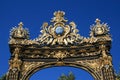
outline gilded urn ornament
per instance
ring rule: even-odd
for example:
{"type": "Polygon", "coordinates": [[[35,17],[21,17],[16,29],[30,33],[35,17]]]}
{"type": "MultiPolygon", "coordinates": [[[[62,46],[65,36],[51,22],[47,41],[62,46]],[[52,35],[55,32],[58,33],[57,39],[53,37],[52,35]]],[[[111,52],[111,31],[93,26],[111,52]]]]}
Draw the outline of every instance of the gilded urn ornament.
{"type": "Polygon", "coordinates": [[[23,27],[23,23],[21,21],[18,25],[18,27],[13,27],[12,31],[11,29],[11,35],[10,33],[11,37],[11,38],[15,38],[24,39],[29,39],[29,33],[28,29],[24,29],[23,27]]]}
{"type": "Polygon", "coordinates": [[[92,30],[91,33],[93,33],[92,36],[99,36],[107,34],[109,34],[109,29],[108,25],[103,23],[101,24],[100,25],[100,20],[97,18],[95,22],[96,24],[97,25],[92,25],[91,30],[92,30]]]}

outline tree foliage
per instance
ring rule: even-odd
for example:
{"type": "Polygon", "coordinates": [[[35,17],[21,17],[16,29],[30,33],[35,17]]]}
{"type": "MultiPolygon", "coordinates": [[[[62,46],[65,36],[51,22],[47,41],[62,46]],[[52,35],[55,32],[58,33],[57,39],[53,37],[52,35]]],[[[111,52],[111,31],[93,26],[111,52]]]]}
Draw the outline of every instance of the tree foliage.
{"type": "Polygon", "coordinates": [[[6,75],[3,75],[0,79],[1,80],[6,80],[6,75]]]}
{"type": "Polygon", "coordinates": [[[116,76],[116,80],[120,80],[120,74],[117,74],[116,76]]]}
{"type": "Polygon", "coordinates": [[[120,80],[120,70],[116,75],[116,80],[120,80]]]}
{"type": "Polygon", "coordinates": [[[71,71],[68,75],[63,74],[57,79],[60,80],[75,80],[75,77],[71,71]]]}
{"type": "Polygon", "coordinates": [[[120,80],[120,64],[119,66],[119,70],[116,74],[116,80],[120,80]]]}

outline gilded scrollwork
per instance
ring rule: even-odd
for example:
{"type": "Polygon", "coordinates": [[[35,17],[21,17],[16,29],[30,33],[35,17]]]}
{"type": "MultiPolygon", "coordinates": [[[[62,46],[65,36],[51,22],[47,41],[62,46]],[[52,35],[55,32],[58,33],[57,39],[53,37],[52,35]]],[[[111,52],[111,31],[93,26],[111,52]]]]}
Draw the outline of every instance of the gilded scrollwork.
{"type": "Polygon", "coordinates": [[[106,49],[105,45],[101,45],[100,47],[102,55],[102,61],[103,67],[109,68],[108,67],[112,66],[112,57],[107,54],[108,52],[106,49]]]}
{"type": "Polygon", "coordinates": [[[95,43],[101,41],[111,41],[111,37],[109,33],[109,29],[108,25],[103,23],[101,24],[100,25],[100,20],[98,19],[95,20],[96,24],[91,26],[90,38],[89,36],[88,38],[80,36],[81,35],[77,33],[80,31],[76,28],[76,24],[73,22],[69,22],[71,23],[67,24],[67,21],[69,21],[64,18],[65,12],[61,11],[56,11],[54,14],[54,16],[51,21],[51,22],[50,26],[47,22],[43,23],[42,28],[41,33],[38,38],[37,38],[33,40],[28,40],[29,38],[29,32],[28,30],[23,28],[23,24],[21,21],[18,26],[19,27],[14,27],[11,31],[10,36],[11,34],[9,44],[21,44],[30,45],[32,44],[43,45],[41,46],[46,45],[44,46],[51,45],[73,45],[87,43],[95,43]],[[18,40],[21,39],[23,40],[18,40]]]}
{"type": "Polygon", "coordinates": [[[10,67],[9,69],[11,70],[12,69],[14,71],[18,70],[19,71],[20,71],[20,67],[22,63],[23,62],[19,59],[19,55],[20,51],[19,53],[20,49],[19,48],[15,48],[14,53],[13,51],[14,58],[9,61],[10,67]]]}
{"type": "Polygon", "coordinates": [[[57,11],[59,12],[55,12],[54,15],[56,17],[52,18],[51,22],[54,23],[49,26],[48,23],[44,23],[42,27],[44,28],[41,30],[41,34],[42,33],[36,40],[37,41],[41,44],[54,45],[58,44],[60,45],[64,45],[73,44],[78,42],[82,40],[84,38],[82,37],[78,34],[78,29],[76,29],[76,24],[73,22],[68,23],[70,24],[66,24],[67,20],[64,19],[64,17],[65,13],[62,11],[57,11]]]}
{"type": "Polygon", "coordinates": [[[10,38],[9,44],[15,44],[28,45],[35,44],[39,45],[39,43],[34,40],[26,40],[28,39],[21,40],[17,40],[13,38],[11,40],[10,38]]]}
{"type": "Polygon", "coordinates": [[[26,74],[28,71],[36,67],[44,64],[44,62],[23,62],[22,71],[22,75],[26,74]],[[36,66],[35,67],[35,65],[36,65],[36,66]]]}
{"type": "Polygon", "coordinates": [[[54,58],[61,59],[62,59],[68,56],[69,53],[66,51],[60,51],[56,52],[54,52],[50,53],[52,54],[54,58]]]}

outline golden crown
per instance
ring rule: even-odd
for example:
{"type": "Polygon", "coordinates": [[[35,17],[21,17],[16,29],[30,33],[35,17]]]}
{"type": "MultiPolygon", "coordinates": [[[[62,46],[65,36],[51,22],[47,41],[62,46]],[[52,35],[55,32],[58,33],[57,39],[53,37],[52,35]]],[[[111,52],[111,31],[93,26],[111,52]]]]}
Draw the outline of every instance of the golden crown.
{"type": "Polygon", "coordinates": [[[61,17],[65,15],[65,12],[61,11],[55,11],[54,14],[54,16],[61,16],[61,17]]]}

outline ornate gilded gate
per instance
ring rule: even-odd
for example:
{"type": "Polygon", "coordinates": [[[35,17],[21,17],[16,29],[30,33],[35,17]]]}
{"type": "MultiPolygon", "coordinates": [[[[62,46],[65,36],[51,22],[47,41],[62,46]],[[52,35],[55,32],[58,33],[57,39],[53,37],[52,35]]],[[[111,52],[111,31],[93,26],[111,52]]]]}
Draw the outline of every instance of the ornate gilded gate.
{"type": "Polygon", "coordinates": [[[19,27],[14,27],[11,31],[9,45],[10,47],[11,57],[9,61],[9,66],[10,64],[9,70],[7,74],[7,80],[29,80],[30,77],[37,71],[41,69],[56,66],[70,66],[74,67],[81,68],[88,72],[93,76],[95,80],[115,80],[114,75],[112,62],[112,58],[110,53],[111,43],[111,37],[109,33],[109,30],[108,25],[103,23],[101,24],[99,19],[96,19],[96,24],[95,24],[91,26],[90,37],[87,38],[82,36],[78,33],[78,29],[76,28],[76,24],[73,22],[68,23],[68,22],[69,21],[64,18],[65,13],[62,11],[56,11],[53,18],[52,19],[50,24],[46,23],[43,23],[41,33],[37,39],[31,40],[29,38],[29,34],[28,30],[23,28],[23,25],[21,21],[18,26],[19,27]]]}

